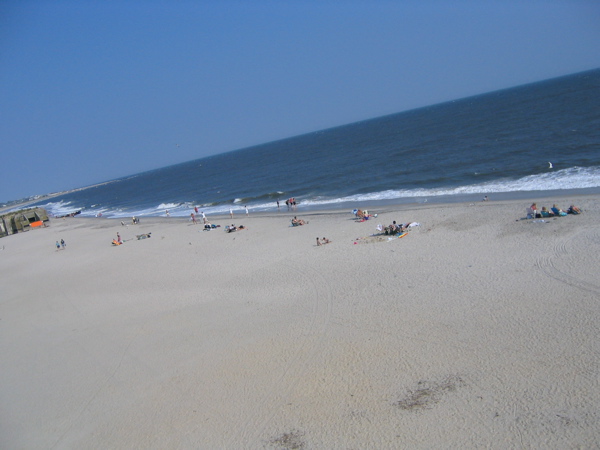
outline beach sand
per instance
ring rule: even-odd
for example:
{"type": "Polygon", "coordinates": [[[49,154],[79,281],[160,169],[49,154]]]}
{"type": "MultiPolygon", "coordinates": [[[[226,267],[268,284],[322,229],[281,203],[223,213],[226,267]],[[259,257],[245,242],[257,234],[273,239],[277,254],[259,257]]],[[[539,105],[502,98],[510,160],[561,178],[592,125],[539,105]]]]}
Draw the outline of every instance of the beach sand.
{"type": "Polygon", "coordinates": [[[142,218],[139,225],[122,226],[120,220],[75,218],[51,220],[51,226],[0,239],[0,358],[0,447],[6,449],[183,448],[592,448],[599,443],[600,279],[598,270],[600,195],[552,199],[564,209],[574,202],[586,212],[538,222],[522,219],[531,200],[388,207],[370,210],[379,217],[359,223],[349,211],[271,213],[233,219],[248,229],[225,234],[228,217],[208,218],[222,227],[208,232],[184,219],[142,218]],[[371,237],[378,223],[386,225],[392,221],[421,223],[404,238],[371,237]],[[293,214],[310,222],[305,226],[289,227],[293,214]],[[110,245],[118,231],[126,242],[120,247],[110,245]],[[316,247],[316,237],[328,237],[332,243],[316,247]],[[65,250],[55,250],[55,240],[65,239],[65,250]],[[136,240],[135,235],[152,232],[150,239],[136,240]]]}

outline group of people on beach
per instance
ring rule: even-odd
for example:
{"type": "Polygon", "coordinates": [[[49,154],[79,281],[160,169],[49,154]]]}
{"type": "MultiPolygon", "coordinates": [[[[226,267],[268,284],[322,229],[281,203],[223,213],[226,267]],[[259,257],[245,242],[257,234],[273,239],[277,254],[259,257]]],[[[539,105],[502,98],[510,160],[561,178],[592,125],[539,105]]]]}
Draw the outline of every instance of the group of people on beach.
{"type": "Polygon", "coordinates": [[[528,218],[541,218],[556,217],[565,216],[568,214],[572,214],[576,215],[582,212],[580,208],[574,205],[570,205],[566,212],[561,209],[555,204],[548,210],[545,206],[538,210],[538,205],[534,202],[530,207],[527,212],[528,214],[528,218]]]}
{"type": "MultiPolygon", "coordinates": [[[[195,211],[195,213],[193,212],[190,214],[191,220],[193,223],[193,224],[197,224],[196,216],[198,213],[198,209],[196,206],[195,211]]],[[[202,210],[201,214],[203,222],[203,224],[208,224],[207,219],[204,212],[202,210]]]]}
{"type": "Polygon", "coordinates": [[[226,226],[225,229],[226,232],[229,233],[237,231],[246,229],[247,228],[243,225],[236,226],[235,224],[231,224],[230,226],[226,226]]]}
{"type": "MultiPolygon", "coordinates": [[[[288,209],[295,209],[297,205],[296,199],[293,197],[290,198],[285,201],[287,202],[285,202],[288,209]]],[[[277,202],[278,206],[279,208],[279,202],[277,202]]]]}
{"type": "MultiPolygon", "coordinates": [[[[230,218],[234,219],[233,218],[234,214],[233,208],[231,207],[229,208],[229,212],[230,218]]],[[[247,206],[244,206],[245,213],[248,218],[249,216],[249,210],[247,206]]]]}
{"type": "Polygon", "coordinates": [[[370,218],[377,217],[377,215],[375,214],[369,214],[367,210],[355,209],[357,210],[353,210],[354,213],[357,219],[362,222],[363,221],[369,220],[370,218]]]}
{"type": "Polygon", "coordinates": [[[384,235],[396,235],[394,234],[405,232],[409,225],[409,223],[405,224],[397,224],[394,220],[391,224],[383,229],[384,235]]]}
{"type": "Polygon", "coordinates": [[[319,246],[327,244],[332,242],[330,240],[324,237],[320,240],[318,236],[316,239],[316,245],[319,246]]]}

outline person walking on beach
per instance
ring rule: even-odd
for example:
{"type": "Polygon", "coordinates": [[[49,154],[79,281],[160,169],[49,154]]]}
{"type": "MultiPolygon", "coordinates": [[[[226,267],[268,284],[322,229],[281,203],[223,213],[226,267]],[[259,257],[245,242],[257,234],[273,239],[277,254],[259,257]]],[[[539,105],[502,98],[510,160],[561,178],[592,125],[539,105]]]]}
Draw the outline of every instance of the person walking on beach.
{"type": "Polygon", "coordinates": [[[229,210],[230,218],[233,218],[233,211],[231,207],[230,208],[229,210]]]}
{"type": "Polygon", "coordinates": [[[61,249],[61,245],[60,245],[59,241],[56,241],[56,245],[55,243],[57,250],[60,250],[61,249]]]}
{"type": "Polygon", "coordinates": [[[249,211],[247,206],[244,206],[246,215],[248,218],[249,214],[249,211]]]}
{"type": "Polygon", "coordinates": [[[117,234],[117,240],[118,244],[122,244],[122,242],[123,244],[122,239],[118,231],[117,234]]]}
{"type": "Polygon", "coordinates": [[[63,238],[60,242],[62,249],[65,249],[66,248],[66,244],[63,238]]]}
{"type": "Polygon", "coordinates": [[[201,213],[204,225],[205,224],[207,224],[207,220],[204,212],[202,211],[201,213]]]}
{"type": "Polygon", "coordinates": [[[196,218],[194,213],[191,213],[191,219],[194,225],[195,224],[198,222],[196,222],[196,218]]]}

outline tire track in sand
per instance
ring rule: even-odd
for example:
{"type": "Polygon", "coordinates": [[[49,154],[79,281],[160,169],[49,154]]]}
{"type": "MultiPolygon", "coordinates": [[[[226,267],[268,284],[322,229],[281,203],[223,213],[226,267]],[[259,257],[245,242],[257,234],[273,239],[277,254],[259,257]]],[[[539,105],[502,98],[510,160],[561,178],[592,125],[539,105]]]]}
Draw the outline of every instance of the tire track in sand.
{"type": "MultiPolygon", "coordinates": [[[[535,266],[551,279],[591,295],[591,298],[584,298],[588,296],[566,296],[563,301],[576,304],[577,314],[571,318],[577,321],[578,325],[571,329],[590,330],[590,325],[597,316],[597,300],[600,293],[600,285],[597,277],[584,280],[574,275],[566,270],[574,268],[566,262],[563,268],[559,268],[557,262],[563,260],[574,257],[579,254],[592,256],[587,262],[595,268],[597,264],[595,260],[600,244],[600,235],[596,229],[586,229],[557,241],[554,246],[552,255],[537,258],[535,266]]],[[[571,372],[571,376],[575,377],[584,388],[592,390],[597,388],[598,382],[596,366],[597,361],[592,355],[596,354],[596,342],[593,337],[595,333],[579,332],[571,332],[567,337],[574,343],[570,346],[565,347],[554,362],[554,366],[563,367],[568,362],[571,372]]],[[[550,361],[544,361],[545,365],[549,366],[550,361]]]]}
{"type": "Polygon", "coordinates": [[[310,296],[312,300],[309,324],[299,334],[295,351],[290,363],[285,367],[268,394],[255,408],[256,414],[249,418],[239,430],[226,444],[226,448],[250,448],[261,447],[264,440],[270,438],[264,436],[264,431],[269,423],[287,402],[289,395],[303,377],[311,363],[322,350],[325,337],[331,321],[333,296],[328,281],[320,272],[305,265],[301,266],[293,264],[285,263],[283,265],[289,268],[295,278],[306,292],[306,297],[310,296]]]}
{"type": "MultiPolygon", "coordinates": [[[[535,266],[550,278],[565,284],[571,287],[576,288],[595,295],[600,294],[600,285],[597,283],[592,283],[579,278],[558,268],[555,262],[562,258],[573,255],[575,246],[573,242],[589,242],[596,243],[600,242],[600,236],[596,230],[588,230],[585,232],[581,232],[564,239],[558,240],[554,246],[552,255],[539,257],[536,260],[535,266]]],[[[589,248],[585,251],[597,254],[594,248],[590,249],[589,248]]]]}

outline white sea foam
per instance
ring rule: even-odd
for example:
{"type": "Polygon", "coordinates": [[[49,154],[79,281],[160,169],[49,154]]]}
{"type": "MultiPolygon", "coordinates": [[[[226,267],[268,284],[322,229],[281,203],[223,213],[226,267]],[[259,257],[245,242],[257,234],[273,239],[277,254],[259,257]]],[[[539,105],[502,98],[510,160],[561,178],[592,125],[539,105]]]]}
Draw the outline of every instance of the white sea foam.
{"type": "Polygon", "coordinates": [[[160,203],[162,204],[158,205],[157,209],[162,210],[170,209],[174,209],[180,206],[180,203],[160,203]]]}
{"type": "Polygon", "coordinates": [[[350,202],[389,200],[398,199],[449,196],[472,194],[506,193],[511,192],[534,191],[567,190],[600,187],[600,167],[591,167],[585,168],[574,167],[554,172],[528,176],[515,180],[497,180],[489,182],[464,186],[423,189],[389,190],[355,195],[337,198],[325,198],[301,199],[302,204],[309,205],[321,205],[350,202]]]}
{"type": "Polygon", "coordinates": [[[57,202],[50,202],[43,206],[51,215],[56,216],[62,216],[70,214],[79,211],[83,212],[86,207],[78,205],[70,201],[59,201],[57,202]]]}
{"type": "MultiPolygon", "coordinates": [[[[600,187],[600,167],[575,167],[523,177],[515,180],[507,179],[500,179],[484,183],[452,187],[387,190],[341,197],[309,196],[297,197],[300,207],[323,206],[345,203],[356,203],[372,201],[386,201],[414,199],[421,202],[429,198],[448,196],[458,196],[474,194],[486,195],[497,193],[504,193],[528,191],[545,191],[568,190],[600,187]]],[[[189,217],[194,210],[194,204],[190,202],[164,202],[152,207],[132,208],[112,208],[104,206],[86,207],[70,202],[60,202],[49,202],[43,205],[52,216],[63,216],[81,210],[81,217],[96,217],[100,212],[104,218],[123,218],[151,216],[163,216],[168,208],[171,217],[189,217]]],[[[242,199],[235,199],[233,204],[206,204],[198,206],[208,215],[228,215],[231,206],[235,214],[241,214],[245,212],[241,204],[242,199]]],[[[257,203],[248,203],[250,211],[272,211],[276,207],[274,201],[264,201],[257,203]]],[[[280,208],[285,211],[285,205],[280,208]]]]}

